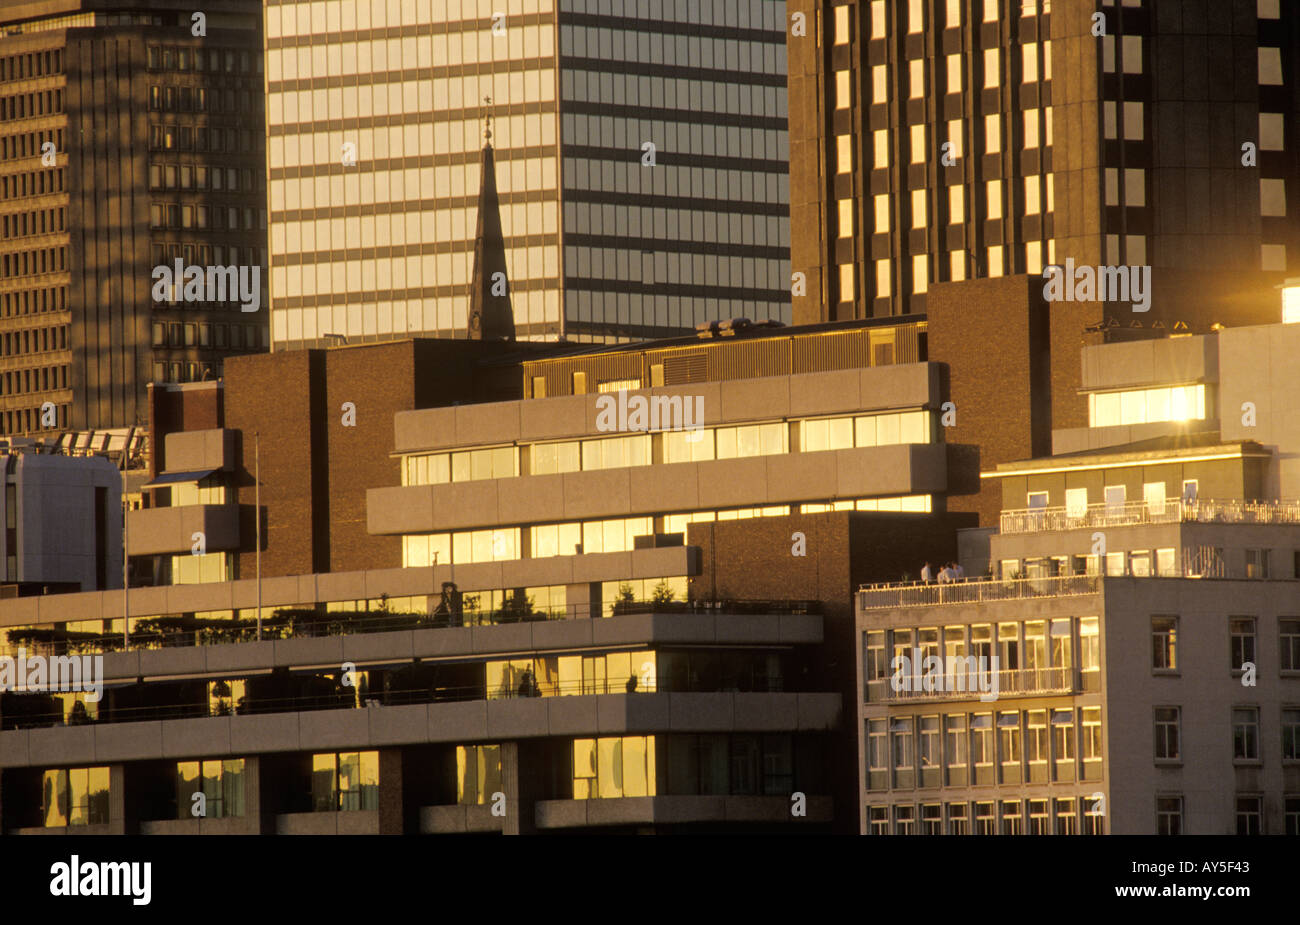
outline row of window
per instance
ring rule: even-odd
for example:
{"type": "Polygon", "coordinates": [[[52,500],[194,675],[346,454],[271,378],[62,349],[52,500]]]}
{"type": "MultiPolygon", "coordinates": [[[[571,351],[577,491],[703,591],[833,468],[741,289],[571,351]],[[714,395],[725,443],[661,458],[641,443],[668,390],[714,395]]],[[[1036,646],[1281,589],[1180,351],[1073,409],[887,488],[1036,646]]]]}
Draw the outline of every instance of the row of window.
{"type": "Polygon", "coordinates": [[[22,355],[53,350],[67,349],[68,325],[9,332],[4,333],[0,342],[0,355],[7,356],[22,355]]]}
{"type": "Polygon", "coordinates": [[[152,244],[152,266],[171,265],[177,259],[182,260],[185,266],[198,265],[203,267],[214,266],[258,266],[263,269],[262,278],[266,277],[267,253],[265,248],[189,243],[166,242],[152,244]]]}
{"type": "MultiPolygon", "coordinates": [[[[714,199],[724,202],[762,202],[778,205],[788,204],[788,176],[779,172],[760,172],[693,167],[669,163],[657,164],[653,170],[644,169],[639,160],[566,157],[563,162],[563,179],[566,190],[573,195],[609,192],[647,196],[675,196],[714,199]]],[[[663,227],[643,215],[639,221],[633,220],[628,227],[633,229],[663,227]]]]}
{"type": "Polygon", "coordinates": [[[259,326],[218,323],[166,323],[155,321],[152,326],[152,345],[156,347],[194,347],[215,349],[254,350],[266,346],[266,338],[260,334],[259,326]]]}
{"type": "Polygon", "coordinates": [[[149,90],[149,108],[154,111],[187,112],[238,113],[253,116],[263,103],[263,96],[260,90],[209,89],[204,87],[150,85],[149,90]]]}
{"type": "MultiPolygon", "coordinates": [[[[42,423],[44,416],[41,408],[0,412],[0,434],[31,433],[41,430],[54,430],[60,428],[67,428],[70,414],[70,405],[57,406],[57,422],[54,428],[45,427],[42,423]]],[[[16,576],[16,560],[11,556],[11,576],[16,576]]]]}
{"type": "MultiPolygon", "coordinates": [[[[1267,835],[1262,795],[1238,795],[1233,796],[1235,835],[1267,835]]],[[[1172,795],[1163,794],[1156,797],[1156,835],[1180,835],[1184,833],[1185,798],[1182,794],[1172,795]]],[[[1284,801],[1284,832],[1288,835],[1300,835],[1300,796],[1285,796],[1284,801]]]]}
{"type": "Polygon", "coordinates": [[[1160,387],[1088,394],[1090,427],[1101,427],[1205,419],[1207,414],[1207,387],[1203,384],[1160,387]]]}
{"type": "MultiPolygon", "coordinates": [[[[865,19],[867,10],[861,11],[847,4],[834,8],[833,41],[836,45],[848,44],[851,39],[853,18],[864,15],[862,37],[868,39],[884,39],[888,36],[886,0],[871,0],[869,7],[869,32],[865,19]]],[[[922,0],[908,0],[906,21],[908,34],[919,34],[925,29],[928,4],[922,0]]],[[[968,0],[946,0],[943,24],[944,28],[959,28],[962,20],[962,9],[968,0]]],[[[982,7],[982,23],[994,23],[999,21],[1000,0],[984,0],[982,7]]],[[[1039,0],[1013,0],[1012,9],[1019,7],[1021,17],[1037,17],[1039,13],[1039,0]]],[[[928,26],[933,29],[939,26],[936,22],[940,7],[937,0],[928,26]]],[[[1050,0],[1043,0],[1042,14],[1050,14],[1050,0]]],[[[896,19],[903,19],[902,4],[896,4],[896,19]]]]}
{"type": "Polygon", "coordinates": [[[149,70],[205,71],[212,73],[260,74],[262,70],[262,58],[260,54],[243,49],[203,47],[183,47],[150,45],[147,49],[147,66],[149,70]]]}
{"type": "Polygon", "coordinates": [[[44,146],[47,142],[53,144],[56,152],[64,151],[64,129],[53,129],[25,132],[7,135],[0,138],[0,157],[6,160],[24,157],[43,155],[45,151],[44,146]]]}
{"type": "Polygon", "coordinates": [[[251,130],[217,127],[167,124],[163,125],[152,124],[149,128],[149,151],[171,150],[219,153],[236,153],[247,154],[261,149],[261,135],[251,130]]]}
{"type": "Polygon", "coordinates": [[[561,54],[566,57],[595,59],[604,62],[626,61],[638,63],[722,71],[738,75],[763,74],[784,75],[786,71],[786,48],[780,30],[771,31],[772,41],[763,42],[743,41],[726,37],[667,35],[639,27],[629,30],[569,25],[561,25],[561,54]]]}
{"type": "Polygon", "coordinates": [[[1058,797],[1043,799],[932,803],[917,804],[867,805],[868,833],[874,835],[1024,835],[1101,835],[1105,833],[1105,817],[1096,794],[1075,797],[1058,797]]]}
{"type": "Polygon", "coordinates": [[[630,160],[640,163],[645,151],[643,145],[650,141],[663,155],[747,158],[781,161],[789,157],[789,138],[786,130],[715,125],[583,114],[564,112],[561,118],[562,141],[566,146],[603,148],[625,153],[630,160]]]}
{"type": "MultiPolygon", "coordinates": [[[[940,673],[955,679],[968,657],[974,657],[981,673],[987,669],[1001,671],[1009,682],[1017,680],[1010,673],[1027,672],[1030,680],[1045,683],[1052,679],[1073,690],[1074,654],[1077,648],[1082,690],[1099,690],[1100,650],[1098,617],[1081,617],[969,625],[871,630],[863,633],[863,663],[866,701],[885,699],[882,684],[902,672],[902,665],[909,666],[914,679],[910,690],[922,691],[921,680],[933,658],[941,665],[940,673]],[[1046,673],[1058,672],[1059,678],[1046,673]]],[[[1018,689],[1010,682],[1000,688],[1008,693],[1018,689]]],[[[974,689],[950,684],[948,689],[974,689]]]]}
{"type": "Polygon", "coordinates": [[[177,204],[155,202],[150,205],[150,229],[207,229],[236,231],[240,230],[251,231],[266,229],[266,209],[177,204]]]}
{"type": "MultiPolygon", "coordinates": [[[[1179,642],[1179,617],[1174,615],[1161,615],[1151,617],[1152,656],[1151,665],[1153,671],[1163,673],[1176,673],[1180,670],[1179,642]]],[[[1257,619],[1252,616],[1231,616],[1228,620],[1228,669],[1235,674],[1243,672],[1247,663],[1257,666],[1259,661],[1257,619]]],[[[1278,620],[1278,646],[1279,670],[1283,672],[1300,672],[1300,618],[1278,620]]]]}
{"type": "MultiPolygon", "coordinates": [[[[777,215],[754,215],[710,209],[649,208],[630,209],[609,203],[590,203],[581,201],[582,192],[567,199],[564,208],[565,225],[572,235],[661,238],[665,251],[671,252],[677,242],[694,242],[697,246],[722,241],[732,246],[759,247],[776,247],[788,241],[788,221],[777,215]]],[[[595,274],[654,283],[653,268],[656,248],[650,244],[639,254],[620,249],[606,254],[603,271],[595,274]],[[646,269],[653,271],[650,279],[643,279],[646,269]]],[[[658,282],[717,284],[712,272],[714,267],[727,268],[726,262],[700,262],[700,275],[693,276],[688,273],[690,255],[683,254],[678,261],[667,260],[666,277],[658,282]]]]}
{"type": "Polygon", "coordinates": [[[0,236],[6,239],[13,237],[24,237],[30,235],[58,233],[65,231],[65,207],[6,214],[0,220],[0,236]]]}
{"type": "MultiPolygon", "coordinates": [[[[718,113],[783,119],[788,116],[786,87],[760,86],[752,84],[614,73],[606,70],[589,71],[569,67],[561,71],[561,100],[604,105],[626,105],[643,109],[658,108],[666,110],[686,109],[693,113],[718,113]]],[[[692,41],[684,36],[678,36],[677,42],[692,41]]]]}
{"type": "Polygon", "coordinates": [[[49,311],[63,311],[67,309],[67,286],[58,286],[5,292],[0,295],[0,317],[12,317],[18,315],[38,313],[49,311]]]}
{"type": "Polygon", "coordinates": [[[68,366],[45,367],[6,372],[0,380],[0,395],[16,395],[37,392],[46,392],[52,389],[68,389],[68,366]]]}
{"type": "Polygon", "coordinates": [[[1100,780],[1102,776],[1103,742],[1100,706],[1083,708],[910,716],[898,715],[865,721],[866,790],[903,789],[1100,780]]]}
{"type": "Polygon", "coordinates": [[[67,269],[67,246],[54,247],[7,253],[0,260],[0,277],[7,278],[64,271],[67,269]]]}
{"type": "MultiPolygon", "coordinates": [[[[790,276],[787,262],[760,257],[727,256],[715,253],[685,253],[673,251],[678,218],[677,210],[645,209],[640,219],[661,224],[639,226],[655,239],[651,249],[638,251],[616,247],[589,247],[570,244],[565,246],[566,272],[570,277],[569,290],[584,282],[598,286],[605,280],[629,280],[650,289],[657,285],[686,286],[701,292],[706,287],[736,287],[750,294],[759,291],[787,300],[790,276]]],[[[777,242],[783,247],[789,246],[789,223],[783,218],[759,219],[750,222],[760,241],[777,242]]],[[[680,220],[696,219],[707,228],[727,228],[729,217],[706,212],[682,213],[680,220]]],[[[654,297],[651,293],[632,293],[633,323],[642,321],[642,305],[648,305],[654,297]]],[[[585,227],[575,218],[581,214],[580,203],[566,202],[565,210],[571,240],[574,227],[585,227]]],[[[714,317],[757,317],[746,310],[729,313],[727,305],[719,305],[714,317]]],[[[635,236],[638,209],[626,210],[635,236]]],[[[602,306],[609,306],[614,293],[602,296],[602,306]]],[[[747,232],[739,228],[736,240],[745,239],[747,232]]],[[[703,240],[719,240],[706,234],[703,240]]],[[[605,307],[607,319],[614,318],[605,307]]],[[[666,313],[666,303],[659,313],[666,313]]],[[[626,300],[629,294],[619,293],[626,300]]]]}
{"type": "MultiPolygon", "coordinates": [[[[789,453],[791,425],[795,425],[801,452],[810,452],[932,442],[933,415],[925,410],[872,415],[701,428],[697,430],[665,430],[660,434],[644,434],[405,456],[403,460],[402,485],[422,485],[517,477],[525,465],[530,475],[538,475],[651,465],[656,439],[662,442],[662,463],[675,463],[751,457],[789,453]]],[[[660,427],[674,426],[665,407],[660,427]]],[[[640,381],[622,387],[640,388],[640,381]]]]}
{"type": "Polygon", "coordinates": [[[11,122],[17,119],[31,118],[63,112],[63,89],[52,90],[36,91],[8,96],[0,96],[0,119],[11,122]]]}
{"type": "Polygon", "coordinates": [[[40,195],[57,192],[63,192],[65,188],[64,168],[59,167],[8,174],[0,177],[0,198],[9,199],[40,195]]]}
{"type": "Polygon", "coordinates": [[[151,163],[149,169],[149,189],[154,190],[187,190],[191,189],[236,192],[253,192],[263,188],[264,180],[262,172],[247,168],[226,168],[184,164],[179,165],[151,163]]]}
{"type": "Polygon", "coordinates": [[[63,61],[62,48],[40,52],[34,52],[0,57],[0,83],[62,73],[63,69],[63,61]]]}

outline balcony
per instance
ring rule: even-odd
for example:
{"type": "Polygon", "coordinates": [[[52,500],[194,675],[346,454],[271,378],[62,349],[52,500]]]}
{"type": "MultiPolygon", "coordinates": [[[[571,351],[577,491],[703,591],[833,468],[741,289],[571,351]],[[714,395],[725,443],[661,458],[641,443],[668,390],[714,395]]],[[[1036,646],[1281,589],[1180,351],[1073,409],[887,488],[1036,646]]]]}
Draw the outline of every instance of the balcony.
{"type": "Polygon", "coordinates": [[[951,700],[970,700],[982,696],[997,699],[1011,696],[1066,695],[1098,689],[1094,672],[1086,672],[1082,685],[1076,678],[1075,669],[1068,667],[1039,669],[1019,669],[1001,670],[991,673],[996,679],[996,698],[994,697],[993,678],[979,674],[990,690],[986,691],[970,683],[973,679],[949,672],[936,676],[936,690],[923,690],[923,677],[913,677],[910,690],[894,690],[891,679],[887,678],[866,682],[866,700],[870,703],[900,703],[951,700]]]}
{"type": "Polygon", "coordinates": [[[1169,499],[1159,503],[1136,501],[1114,504],[1101,503],[1078,507],[1056,507],[1002,511],[1000,532],[1004,535],[1150,524],[1194,523],[1259,524],[1300,524],[1300,501],[1266,501],[1260,502],[1229,500],[1186,501],[1179,499],[1169,499]]]}
{"type": "Polygon", "coordinates": [[[1094,594],[1099,592],[1101,577],[1094,575],[1072,575],[1040,578],[940,583],[885,583],[861,586],[857,594],[858,610],[888,609],[901,607],[975,603],[1094,594]]]}
{"type": "Polygon", "coordinates": [[[239,548],[239,508],[233,504],[194,504],[175,507],[162,507],[134,510],[127,513],[127,539],[129,555],[136,556],[189,554],[194,550],[195,534],[202,534],[205,551],[235,550],[239,548]]]}

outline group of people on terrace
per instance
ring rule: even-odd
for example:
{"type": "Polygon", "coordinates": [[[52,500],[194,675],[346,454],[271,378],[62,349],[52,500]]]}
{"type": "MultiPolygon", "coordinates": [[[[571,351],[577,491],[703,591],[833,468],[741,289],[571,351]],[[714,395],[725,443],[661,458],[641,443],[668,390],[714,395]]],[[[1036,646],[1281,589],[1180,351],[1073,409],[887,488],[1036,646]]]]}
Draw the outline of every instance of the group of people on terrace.
{"type": "MultiPolygon", "coordinates": [[[[937,582],[941,584],[964,580],[965,576],[964,570],[958,562],[948,562],[938,571],[937,582]]],[[[930,562],[926,561],[921,571],[921,581],[928,584],[936,580],[933,568],[930,562]]]]}

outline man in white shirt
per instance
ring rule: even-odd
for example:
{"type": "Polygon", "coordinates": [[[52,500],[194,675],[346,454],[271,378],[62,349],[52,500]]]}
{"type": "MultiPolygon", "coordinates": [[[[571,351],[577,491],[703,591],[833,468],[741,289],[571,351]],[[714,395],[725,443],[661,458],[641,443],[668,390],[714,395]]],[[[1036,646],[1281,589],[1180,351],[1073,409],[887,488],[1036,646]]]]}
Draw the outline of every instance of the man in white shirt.
{"type": "Polygon", "coordinates": [[[921,572],[921,580],[925,583],[930,583],[933,579],[933,574],[931,565],[927,560],[921,572]]]}

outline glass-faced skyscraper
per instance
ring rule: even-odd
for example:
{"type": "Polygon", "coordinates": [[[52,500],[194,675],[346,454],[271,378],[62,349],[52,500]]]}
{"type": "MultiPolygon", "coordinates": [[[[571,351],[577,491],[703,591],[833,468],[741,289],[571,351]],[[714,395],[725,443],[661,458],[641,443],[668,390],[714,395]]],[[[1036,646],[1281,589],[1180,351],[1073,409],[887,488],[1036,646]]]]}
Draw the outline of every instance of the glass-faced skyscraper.
{"type": "Polygon", "coordinates": [[[341,334],[351,343],[409,335],[464,336],[467,325],[485,123],[491,124],[512,307],[520,338],[622,339],[675,333],[704,321],[737,317],[790,320],[784,3],[765,0],[377,0],[271,3],[266,8],[272,335],[276,349],[322,344],[341,334]]]}

